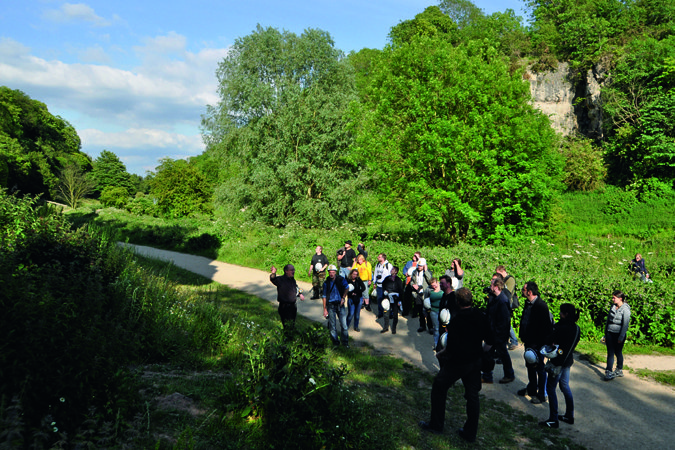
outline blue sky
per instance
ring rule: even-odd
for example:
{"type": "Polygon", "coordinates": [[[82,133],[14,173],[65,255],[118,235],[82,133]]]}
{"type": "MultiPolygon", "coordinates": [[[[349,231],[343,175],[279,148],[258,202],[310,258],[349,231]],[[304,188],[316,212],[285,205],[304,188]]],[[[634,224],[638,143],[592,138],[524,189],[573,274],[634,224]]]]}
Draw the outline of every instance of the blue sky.
{"type": "MultiPolygon", "coordinates": [[[[82,141],[82,150],[95,158],[104,149],[116,153],[132,173],[142,175],[156,167],[160,157],[183,158],[202,153],[204,148],[199,131],[200,119],[207,105],[218,103],[215,69],[236,38],[250,34],[258,24],[300,33],[307,28],[319,28],[331,34],[338,48],[346,52],[363,48],[382,48],[387,42],[387,35],[391,27],[414,16],[437,2],[416,0],[325,1],[321,0],[271,1],[267,0],[183,2],[146,0],[90,1],[81,4],[52,0],[4,0],[0,9],[0,84],[23,91],[33,98],[46,104],[51,112],[68,120],[76,129],[82,141]]],[[[475,0],[475,4],[487,13],[512,9],[522,16],[523,3],[519,0],[475,0]]]]}

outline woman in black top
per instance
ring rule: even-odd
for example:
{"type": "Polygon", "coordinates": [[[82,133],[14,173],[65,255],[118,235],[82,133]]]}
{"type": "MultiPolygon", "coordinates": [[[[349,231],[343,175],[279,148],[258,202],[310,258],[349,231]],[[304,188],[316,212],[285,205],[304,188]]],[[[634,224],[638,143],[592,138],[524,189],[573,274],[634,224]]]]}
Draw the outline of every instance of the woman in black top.
{"type": "Polygon", "coordinates": [[[360,332],[359,325],[361,307],[361,303],[363,300],[363,293],[366,289],[366,288],[363,282],[360,278],[358,269],[352,269],[349,274],[347,279],[349,292],[348,295],[348,305],[347,328],[350,326],[352,319],[354,319],[354,332],[360,332]]]}

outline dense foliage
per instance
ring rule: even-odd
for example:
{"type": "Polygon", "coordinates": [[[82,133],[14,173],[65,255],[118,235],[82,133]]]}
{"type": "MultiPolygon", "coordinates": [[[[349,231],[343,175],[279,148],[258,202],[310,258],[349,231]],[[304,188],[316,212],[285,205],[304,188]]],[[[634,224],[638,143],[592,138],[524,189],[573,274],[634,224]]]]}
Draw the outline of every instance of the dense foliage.
{"type": "Polygon", "coordinates": [[[127,197],[132,196],[136,191],[136,187],[131,175],[128,172],[125,165],[114,153],[104,149],[100,154],[93,162],[93,168],[90,174],[91,179],[95,181],[95,188],[99,195],[107,188],[124,188],[127,192],[127,197]]]}
{"type": "Polygon", "coordinates": [[[69,162],[83,170],[89,170],[91,165],[90,157],[80,151],[80,140],[74,128],[63,118],[52,115],[44,104],[31,98],[21,91],[0,86],[0,187],[27,194],[43,194],[50,197],[56,194],[59,173],[69,162]]]}
{"type": "Polygon", "coordinates": [[[422,36],[413,36],[410,41],[387,47],[372,78],[370,101],[364,108],[359,136],[359,146],[365,162],[376,178],[377,188],[386,199],[384,206],[389,214],[392,210],[415,222],[420,235],[426,235],[437,242],[476,239],[501,238],[525,231],[536,231],[546,219],[550,200],[557,187],[560,164],[552,148],[554,137],[547,118],[529,105],[529,91],[519,75],[510,75],[506,64],[494,49],[475,43],[462,47],[455,47],[443,37],[422,36]]]}
{"type": "Polygon", "coordinates": [[[198,168],[184,160],[173,160],[169,158],[163,158],[149,182],[151,187],[151,195],[156,201],[155,211],[168,218],[177,217],[185,217],[193,215],[209,213],[212,208],[212,187],[198,168]]]}
{"type": "Polygon", "coordinates": [[[245,208],[248,214],[264,222],[279,225],[301,220],[324,226],[359,217],[361,210],[358,202],[352,202],[348,194],[358,187],[357,180],[358,171],[349,163],[348,152],[352,139],[347,127],[346,113],[350,102],[356,99],[353,70],[346,62],[341,51],[335,49],[332,38],[325,31],[308,29],[301,35],[258,26],[256,32],[237,40],[217,70],[221,103],[203,120],[207,132],[208,152],[215,154],[222,165],[220,169],[221,183],[216,192],[217,204],[232,208],[245,208]]]}

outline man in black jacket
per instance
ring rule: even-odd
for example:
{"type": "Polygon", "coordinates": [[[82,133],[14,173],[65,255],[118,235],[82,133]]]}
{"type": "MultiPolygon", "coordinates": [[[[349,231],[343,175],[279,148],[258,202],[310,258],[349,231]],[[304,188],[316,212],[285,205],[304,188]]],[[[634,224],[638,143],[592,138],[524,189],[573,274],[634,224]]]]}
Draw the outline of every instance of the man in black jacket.
{"type": "Polygon", "coordinates": [[[532,403],[538,404],[546,401],[546,376],[543,357],[539,351],[546,342],[552,331],[552,317],[547,305],[539,296],[538,286],[533,280],[523,286],[522,292],[526,300],[521,318],[519,336],[526,349],[533,349],[537,356],[537,362],[533,364],[526,364],[528,375],[528,383],[527,387],[518,391],[518,395],[524,396],[529,394],[532,403]]]}
{"type": "Polygon", "coordinates": [[[398,267],[393,265],[390,275],[383,280],[382,285],[383,292],[388,299],[391,299],[389,312],[384,312],[384,327],[381,333],[386,333],[389,329],[389,325],[390,317],[393,318],[392,326],[391,328],[392,334],[396,334],[396,329],[398,322],[398,314],[402,308],[403,290],[403,282],[398,276],[398,267]]]}
{"type": "Polygon", "coordinates": [[[304,302],[304,296],[298,287],[294,277],[295,269],[293,265],[287,264],[284,268],[284,276],[276,276],[277,270],[275,266],[271,267],[270,281],[277,287],[279,305],[278,310],[284,329],[286,329],[287,325],[294,326],[297,312],[296,300],[298,296],[304,302]]]}
{"type": "Polygon", "coordinates": [[[461,288],[456,291],[456,298],[459,309],[458,313],[451,318],[448,334],[448,345],[436,354],[441,367],[433,382],[431,396],[431,418],[429,422],[421,421],[419,424],[422,429],[438,434],[442,433],[445,419],[445,405],[449,388],[458,380],[462,380],[465,392],[467,419],[463,427],[458,430],[460,437],[469,442],[474,442],[476,438],[480,412],[479,395],[481,388],[481,362],[484,351],[489,351],[493,341],[493,336],[487,318],[483,313],[472,307],[473,301],[471,292],[466,288],[461,288]]]}
{"type": "MultiPolygon", "coordinates": [[[[487,306],[487,314],[495,340],[493,348],[495,355],[502,361],[504,376],[499,382],[503,384],[512,382],[516,379],[507,347],[510,331],[510,327],[511,313],[508,305],[509,301],[504,291],[504,283],[500,278],[495,276],[491,281],[490,290],[493,295],[489,296],[489,302],[487,306]]],[[[493,383],[493,373],[491,369],[490,371],[483,372],[482,379],[484,383],[493,383]]]]}

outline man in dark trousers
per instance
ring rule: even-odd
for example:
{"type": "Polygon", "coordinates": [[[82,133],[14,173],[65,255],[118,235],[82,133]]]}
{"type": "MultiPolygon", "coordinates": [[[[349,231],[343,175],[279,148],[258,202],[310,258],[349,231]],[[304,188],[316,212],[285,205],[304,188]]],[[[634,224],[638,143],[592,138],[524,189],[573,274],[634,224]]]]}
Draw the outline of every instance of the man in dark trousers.
{"type": "Polygon", "coordinates": [[[539,351],[542,346],[547,343],[547,339],[553,331],[552,317],[546,304],[539,296],[538,286],[533,280],[523,285],[522,292],[526,300],[524,307],[520,324],[519,336],[526,349],[534,349],[538,361],[534,364],[527,364],[528,380],[527,386],[516,393],[521,396],[530,395],[532,403],[539,404],[546,401],[546,372],[544,368],[544,358],[539,351]]]}
{"type": "Polygon", "coordinates": [[[270,281],[277,287],[279,305],[278,310],[284,329],[288,326],[292,327],[294,326],[297,313],[296,299],[299,297],[301,301],[304,301],[304,296],[298,287],[294,277],[295,269],[293,265],[287,264],[284,268],[284,275],[277,277],[277,270],[275,266],[271,267],[270,281]]]}
{"type": "Polygon", "coordinates": [[[419,424],[422,429],[438,434],[442,433],[444,427],[447,393],[449,389],[457,380],[461,379],[464,387],[466,403],[467,419],[463,427],[458,430],[460,437],[469,442],[474,442],[476,438],[480,413],[479,394],[481,387],[481,364],[483,353],[491,348],[493,337],[487,317],[481,312],[473,307],[472,293],[466,288],[459,288],[455,295],[459,309],[458,313],[451,318],[448,334],[448,345],[436,354],[441,368],[439,372],[434,379],[431,394],[431,418],[429,422],[421,421],[419,424]]]}

